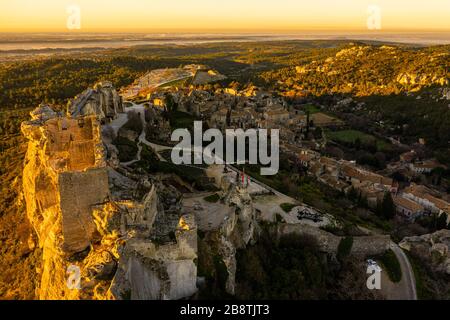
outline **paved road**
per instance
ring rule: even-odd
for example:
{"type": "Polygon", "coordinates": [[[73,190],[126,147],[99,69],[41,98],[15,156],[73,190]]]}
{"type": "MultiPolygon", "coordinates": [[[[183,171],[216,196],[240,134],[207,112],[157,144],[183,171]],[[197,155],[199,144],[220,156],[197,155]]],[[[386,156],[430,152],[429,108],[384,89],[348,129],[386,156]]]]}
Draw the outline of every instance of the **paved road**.
{"type": "Polygon", "coordinates": [[[407,300],[417,300],[416,285],[415,278],[412,267],[407,256],[399,246],[393,242],[391,242],[390,247],[396,256],[400,264],[402,272],[402,277],[404,277],[401,282],[401,286],[397,289],[402,291],[401,293],[402,299],[407,300]]]}

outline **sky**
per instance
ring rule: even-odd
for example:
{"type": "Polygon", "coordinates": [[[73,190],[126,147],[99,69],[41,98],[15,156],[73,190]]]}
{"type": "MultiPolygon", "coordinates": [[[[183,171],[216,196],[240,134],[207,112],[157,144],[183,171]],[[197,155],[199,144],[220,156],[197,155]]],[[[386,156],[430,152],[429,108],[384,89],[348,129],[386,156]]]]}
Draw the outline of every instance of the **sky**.
{"type": "Polygon", "coordinates": [[[450,31],[450,0],[71,0],[0,0],[0,32],[148,32],[285,32],[313,30],[331,31],[361,31],[368,30],[368,19],[377,19],[378,13],[368,10],[370,5],[376,5],[380,10],[379,31],[450,31]],[[73,29],[73,19],[69,30],[67,21],[74,18],[73,13],[68,13],[67,8],[72,5],[80,7],[80,29],[73,29]]]}

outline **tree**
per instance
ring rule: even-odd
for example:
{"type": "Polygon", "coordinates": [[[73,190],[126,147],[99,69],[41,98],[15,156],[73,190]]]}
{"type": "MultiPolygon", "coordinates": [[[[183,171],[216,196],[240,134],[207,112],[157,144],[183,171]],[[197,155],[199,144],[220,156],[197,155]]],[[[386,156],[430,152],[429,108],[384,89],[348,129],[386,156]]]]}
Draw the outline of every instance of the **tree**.
{"type": "Polygon", "coordinates": [[[391,219],[395,216],[395,212],[396,212],[394,203],[391,195],[390,192],[386,192],[384,195],[381,207],[382,213],[385,219],[391,219]]]}
{"type": "Polygon", "coordinates": [[[441,213],[441,214],[437,216],[435,222],[436,220],[436,230],[446,229],[447,225],[447,214],[443,213],[441,213]]]}
{"type": "Polygon", "coordinates": [[[306,134],[310,133],[309,132],[310,126],[311,125],[310,120],[310,112],[311,111],[307,110],[306,115],[307,119],[306,120],[306,134]]]}
{"type": "Polygon", "coordinates": [[[173,112],[177,111],[177,107],[178,107],[173,98],[171,94],[170,93],[166,93],[165,96],[165,100],[167,108],[167,109],[169,112],[173,112]]]}
{"type": "Polygon", "coordinates": [[[368,201],[367,197],[360,192],[358,198],[358,206],[365,208],[368,208],[368,201]]]}
{"type": "Polygon", "coordinates": [[[341,260],[350,255],[353,244],[353,237],[349,236],[347,237],[345,237],[340,240],[337,251],[337,257],[340,261],[341,260]]]}
{"type": "Polygon", "coordinates": [[[354,141],[354,148],[358,150],[361,148],[361,140],[358,136],[354,141]]]}
{"type": "Polygon", "coordinates": [[[347,197],[351,200],[356,201],[354,200],[358,199],[358,193],[356,189],[352,186],[351,187],[348,192],[347,195],[347,197]]]}

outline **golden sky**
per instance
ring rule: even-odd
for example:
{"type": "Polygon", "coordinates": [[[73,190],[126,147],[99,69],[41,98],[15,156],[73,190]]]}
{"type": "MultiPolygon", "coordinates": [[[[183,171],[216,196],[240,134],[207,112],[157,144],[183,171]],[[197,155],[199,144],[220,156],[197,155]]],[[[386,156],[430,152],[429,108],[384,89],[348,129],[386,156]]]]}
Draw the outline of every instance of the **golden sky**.
{"type": "Polygon", "coordinates": [[[71,0],[0,0],[0,32],[25,32],[68,31],[66,24],[69,14],[65,11],[69,5],[76,4],[81,8],[81,32],[133,32],[137,31],[148,32],[198,32],[227,31],[282,32],[308,30],[367,31],[368,5],[378,5],[381,10],[381,31],[418,31],[437,30],[450,31],[450,0],[71,0]]]}

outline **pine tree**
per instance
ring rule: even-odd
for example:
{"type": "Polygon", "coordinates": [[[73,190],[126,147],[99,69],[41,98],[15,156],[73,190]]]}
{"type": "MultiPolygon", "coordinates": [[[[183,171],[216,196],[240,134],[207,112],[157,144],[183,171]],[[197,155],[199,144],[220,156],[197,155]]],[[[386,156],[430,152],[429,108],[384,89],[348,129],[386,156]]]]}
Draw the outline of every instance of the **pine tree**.
{"type": "Polygon", "coordinates": [[[392,219],[395,215],[395,211],[396,213],[395,207],[391,194],[388,192],[387,191],[384,195],[382,205],[381,207],[383,216],[387,219],[392,219]]]}

